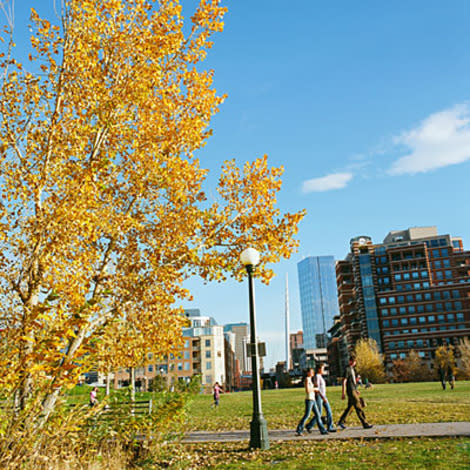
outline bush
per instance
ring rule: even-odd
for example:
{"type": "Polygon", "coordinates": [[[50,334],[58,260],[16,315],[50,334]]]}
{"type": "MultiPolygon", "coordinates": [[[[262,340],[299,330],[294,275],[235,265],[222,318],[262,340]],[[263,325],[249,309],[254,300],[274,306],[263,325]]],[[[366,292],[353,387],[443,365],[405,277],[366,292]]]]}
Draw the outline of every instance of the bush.
{"type": "Polygon", "coordinates": [[[138,415],[133,413],[126,393],[117,394],[106,403],[104,399],[98,406],[80,405],[71,406],[64,399],[42,426],[38,428],[38,420],[42,409],[40,400],[32,400],[24,411],[15,412],[11,399],[8,406],[0,409],[0,469],[5,470],[28,468],[38,470],[70,468],[85,469],[112,468],[118,470],[134,466],[151,455],[155,456],[164,450],[168,442],[177,440],[181,433],[189,402],[192,394],[189,386],[184,392],[176,393],[165,392],[152,395],[153,405],[151,414],[138,415]]]}

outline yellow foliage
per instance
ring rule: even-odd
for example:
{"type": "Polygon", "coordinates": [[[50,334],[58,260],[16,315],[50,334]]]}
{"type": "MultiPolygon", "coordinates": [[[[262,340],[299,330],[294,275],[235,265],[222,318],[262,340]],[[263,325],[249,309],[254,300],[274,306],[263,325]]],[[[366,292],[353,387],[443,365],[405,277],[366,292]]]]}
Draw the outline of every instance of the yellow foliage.
{"type": "Polygon", "coordinates": [[[0,85],[0,277],[3,338],[1,353],[0,387],[19,394],[22,407],[30,389],[42,381],[46,419],[61,389],[74,383],[82,371],[97,364],[106,369],[139,363],[147,351],[159,357],[179,347],[183,320],[178,302],[192,296],[182,285],[189,276],[197,275],[207,280],[241,279],[243,272],[237,257],[248,244],[260,250],[263,259],[257,274],[266,283],[274,276],[270,264],[289,256],[298,245],[294,237],[304,212],[281,214],[275,203],[281,185],[282,168],[269,168],[266,156],[238,168],[233,160],[226,162],[221,171],[218,201],[207,200],[203,188],[207,172],[196,157],[211,134],[209,123],[224,99],[213,89],[213,72],[202,69],[212,35],[222,30],[225,10],[218,0],[201,0],[187,30],[178,0],[64,0],[61,25],[52,24],[32,10],[31,63],[27,68],[16,61],[7,43],[0,64],[3,81],[0,85]]]}

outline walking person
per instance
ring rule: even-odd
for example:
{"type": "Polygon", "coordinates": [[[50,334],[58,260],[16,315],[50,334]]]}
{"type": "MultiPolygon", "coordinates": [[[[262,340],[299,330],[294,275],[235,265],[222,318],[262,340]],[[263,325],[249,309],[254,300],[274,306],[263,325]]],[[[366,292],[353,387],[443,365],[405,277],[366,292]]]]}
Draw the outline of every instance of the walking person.
{"type": "Polygon", "coordinates": [[[451,388],[452,389],[454,389],[455,379],[455,377],[452,366],[449,365],[447,371],[447,381],[448,381],[451,388]]]}
{"type": "Polygon", "coordinates": [[[347,392],[348,402],[347,407],[340,418],[338,425],[341,429],[346,429],[345,422],[347,417],[352,407],[354,407],[357,415],[364,429],[369,429],[374,426],[367,422],[360,399],[360,394],[357,389],[356,378],[354,367],[356,364],[356,359],[352,355],[349,359],[349,365],[346,369],[345,379],[343,379],[342,390],[342,399],[344,400],[347,392]]]}
{"type": "Polygon", "coordinates": [[[297,427],[296,434],[300,437],[303,433],[304,427],[306,422],[310,416],[313,409],[313,411],[321,434],[328,434],[328,432],[324,426],[322,422],[321,417],[318,410],[315,399],[315,392],[320,390],[314,387],[312,380],[314,373],[313,369],[307,369],[307,374],[304,380],[304,385],[306,394],[305,405],[305,412],[297,427]]]}
{"type": "Polygon", "coordinates": [[[220,394],[224,392],[218,382],[216,382],[213,388],[213,395],[214,403],[211,405],[217,408],[219,406],[220,394]]]}
{"type": "MultiPolygon", "coordinates": [[[[333,420],[331,407],[327,398],[326,393],[326,383],[322,375],[325,373],[325,365],[322,363],[317,363],[315,370],[315,374],[313,382],[315,388],[319,388],[315,395],[316,403],[320,418],[322,415],[323,405],[326,411],[326,423],[328,432],[337,432],[333,425],[333,420]]],[[[307,432],[312,432],[313,427],[315,426],[315,422],[317,419],[316,415],[314,415],[310,422],[306,426],[307,432]]]]}
{"type": "Polygon", "coordinates": [[[440,365],[438,369],[438,373],[441,384],[443,390],[446,390],[446,380],[444,367],[440,365]]]}
{"type": "Polygon", "coordinates": [[[98,404],[97,394],[98,392],[98,387],[94,386],[90,393],[90,400],[89,404],[90,406],[94,406],[98,404]]]}

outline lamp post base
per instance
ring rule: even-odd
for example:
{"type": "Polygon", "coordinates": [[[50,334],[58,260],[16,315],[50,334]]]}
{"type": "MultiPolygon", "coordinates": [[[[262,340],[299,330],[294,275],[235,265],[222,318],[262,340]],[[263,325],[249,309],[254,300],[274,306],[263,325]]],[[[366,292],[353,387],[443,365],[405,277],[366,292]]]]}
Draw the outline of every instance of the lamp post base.
{"type": "Polygon", "coordinates": [[[255,416],[250,423],[250,441],[249,448],[258,448],[262,450],[269,450],[269,439],[268,432],[267,423],[263,416],[255,416]]]}

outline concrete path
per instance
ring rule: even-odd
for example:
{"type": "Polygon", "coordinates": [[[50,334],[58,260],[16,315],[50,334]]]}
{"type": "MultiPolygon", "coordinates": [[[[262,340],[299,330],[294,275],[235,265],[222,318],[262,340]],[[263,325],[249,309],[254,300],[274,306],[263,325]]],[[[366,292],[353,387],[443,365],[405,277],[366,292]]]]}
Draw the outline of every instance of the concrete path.
{"type": "MultiPolygon", "coordinates": [[[[302,441],[307,440],[355,439],[372,439],[408,437],[443,437],[470,436],[470,422],[448,422],[446,423],[427,423],[405,424],[374,425],[374,427],[366,430],[361,427],[349,427],[344,430],[339,430],[335,433],[331,433],[327,435],[321,435],[317,429],[310,434],[306,433],[303,436],[297,437],[294,430],[269,430],[269,438],[271,442],[277,441],[294,440],[302,441]]],[[[212,432],[197,431],[186,434],[183,440],[184,443],[213,442],[226,442],[249,441],[249,431],[234,431],[212,432]]]]}

